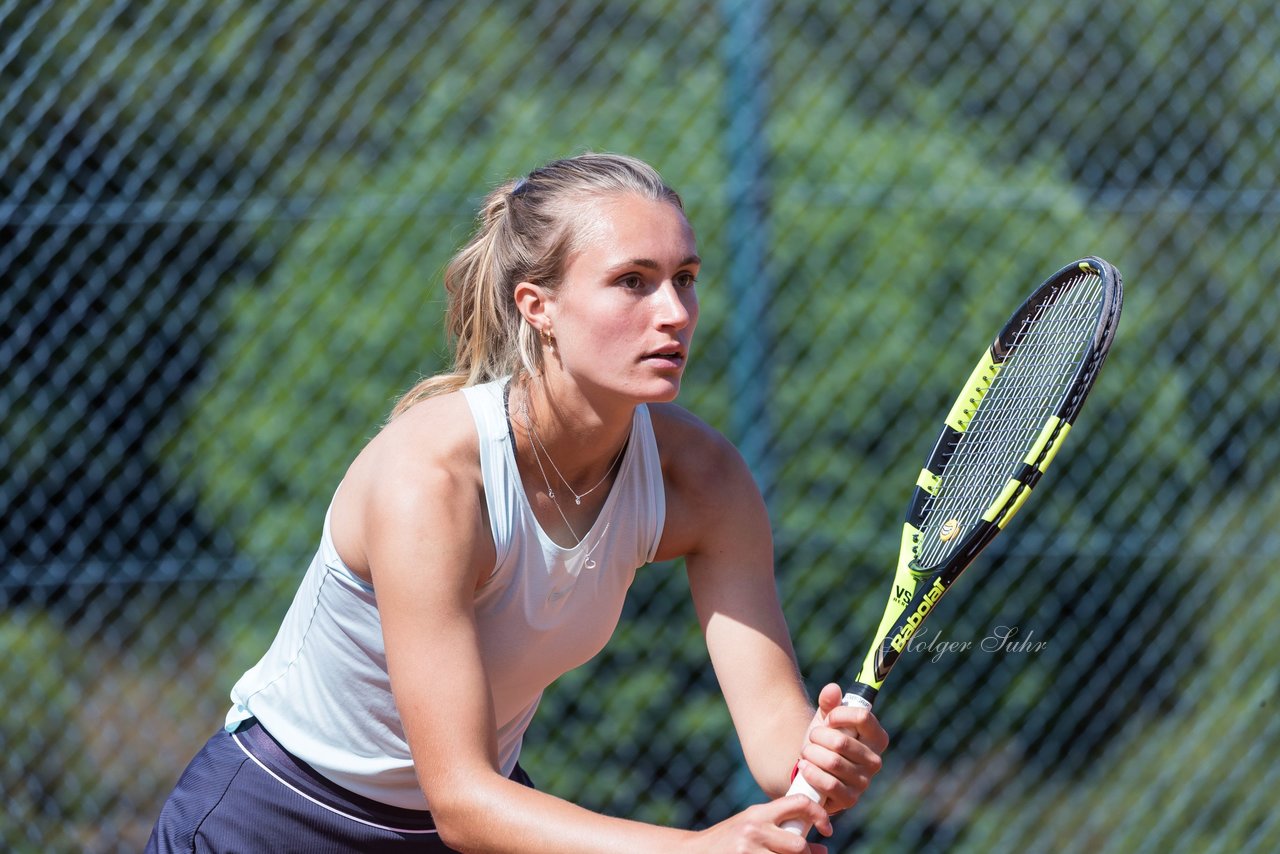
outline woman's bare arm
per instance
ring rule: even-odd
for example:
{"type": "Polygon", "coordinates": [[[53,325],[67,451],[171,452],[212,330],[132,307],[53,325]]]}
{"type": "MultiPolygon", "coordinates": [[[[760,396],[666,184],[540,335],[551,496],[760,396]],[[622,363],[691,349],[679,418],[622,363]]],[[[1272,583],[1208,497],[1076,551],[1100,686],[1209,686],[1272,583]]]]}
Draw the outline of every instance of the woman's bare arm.
{"type": "Polygon", "coordinates": [[[684,553],[693,598],[710,655],[753,776],[767,795],[777,796],[787,791],[794,765],[802,752],[822,771],[805,775],[815,777],[835,810],[853,804],[880,767],[879,753],[887,746],[887,737],[869,712],[840,709],[832,718],[818,714],[806,696],[778,596],[773,567],[773,545],[767,509],[751,474],[740,454],[721,436],[678,407],[664,407],[661,419],[669,448],[675,448],[664,470],[669,482],[668,526],[671,550],[684,553]]]}

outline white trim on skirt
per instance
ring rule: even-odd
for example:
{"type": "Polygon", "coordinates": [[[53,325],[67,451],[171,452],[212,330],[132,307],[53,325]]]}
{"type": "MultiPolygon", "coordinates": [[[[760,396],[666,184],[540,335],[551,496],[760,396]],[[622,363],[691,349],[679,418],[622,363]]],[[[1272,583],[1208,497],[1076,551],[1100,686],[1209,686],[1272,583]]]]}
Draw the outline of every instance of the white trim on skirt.
{"type": "Polygon", "coordinates": [[[342,817],[377,829],[399,833],[414,834],[438,834],[437,829],[414,829],[402,828],[379,824],[341,811],[313,797],[294,786],[282,778],[260,760],[243,744],[235,733],[230,733],[231,737],[242,752],[265,772],[282,785],[314,804],[342,817]]]}

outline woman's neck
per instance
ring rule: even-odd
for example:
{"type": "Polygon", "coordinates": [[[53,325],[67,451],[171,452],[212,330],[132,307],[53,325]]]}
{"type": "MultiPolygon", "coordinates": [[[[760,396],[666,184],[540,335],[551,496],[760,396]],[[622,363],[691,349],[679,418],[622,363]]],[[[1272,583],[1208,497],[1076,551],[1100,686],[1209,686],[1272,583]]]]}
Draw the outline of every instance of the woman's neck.
{"type": "Polygon", "coordinates": [[[578,492],[590,488],[599,479],[606,476],[620,454],[628,438],[635,409],[634,403],[604,409],[580,393],[570,393],[543,379],[525,376],[514,379],[510,397],[510,417],[523,446],[531,452],[533,443],[538,442],[538,451],[548,457],[570,489],[578,492]]]}

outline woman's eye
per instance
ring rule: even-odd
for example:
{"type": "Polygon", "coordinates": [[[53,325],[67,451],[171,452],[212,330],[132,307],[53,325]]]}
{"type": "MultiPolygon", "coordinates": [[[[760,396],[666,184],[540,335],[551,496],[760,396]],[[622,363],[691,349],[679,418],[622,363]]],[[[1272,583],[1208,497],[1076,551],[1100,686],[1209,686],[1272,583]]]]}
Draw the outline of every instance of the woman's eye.
{"type": "Polygon", "coordinates": [[[631,274],[622,278],[619,283],[624,287],[631,289],[637,289],[643,287],[644,283],[642,277],[637,274],[631,274]]]}
{"type": "Polygon", "coordinates": [[[696,275],[692,273],[680,273],[675,278],[675,282],[678,286],[686,288],[693,287],[697,281],[696,275]]]}

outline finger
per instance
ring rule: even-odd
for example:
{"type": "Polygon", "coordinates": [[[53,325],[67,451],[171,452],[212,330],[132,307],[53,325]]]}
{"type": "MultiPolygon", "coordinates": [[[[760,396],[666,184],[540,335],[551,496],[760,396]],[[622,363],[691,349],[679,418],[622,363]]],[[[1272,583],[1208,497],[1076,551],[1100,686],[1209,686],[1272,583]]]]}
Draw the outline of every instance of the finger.
{"type": "Polygon", "coordinates": [[[833,814],[846,810],[856,804],[862,794],[870,785],[870,775],[838,759],[832,764],[839,764],[839,768],[834,771],[821,767],[806,760],[802,761],[800,773],[804,779],[822,799],[821,803],[824,811],[833,814]]]}
{"type": "Polygon", "coordinates": [[[858,740],[866,744],[877,753],[882,753],[888,748],[889,736],[873,713],[866,709],[842,706],[831,711],[827,716],[826,726],[851,731],[858,740]]]}
{"type": "Polygon", "coordinates": [[[844,730],[821,728],[811,733],[810,740],[802,752],[799,773],[805,782],[817,793],[828,811],[836,812],[851,807],[868,788],[872,777],[881,770],[882,760],[878,754],[844,730]]]}
{"type": "Polygon", "coordinates": [[[841,688],[836,683],[829,683],[820,690],[818,702],[819,710],[824,716],[828,715],[835,709],[840,707],[843,696],[841,688]]]}
{"type": "Polygon", "coordinates": [[[878,751],[845,728],[820,727],[813,730],[810,734],[809,742],[802,752],[802,756],[839,777],[842,771],[846,765],[864,774],[873,775],[881,769],[882,759],[878,751]]]}
{"type": "Polygon", "coordinates": [[[798,814],[788,814],[785,818],[800,818],[808,825],[817,830],[824,836],[830,836],[833,830],[828,813],[823,807],[804,796],[790,796],[783,800],[790,800],[797,797],[801,802],[801,808],[798,814]]]}
{"type": "Polygon", "coordinates": [[[769,810],[768,819],[772,821],[779,821],[794,818],[823,818],[826,814],[819,805],[803,794],[784,795],[768,803],[765,807],[769,810]]]}
{"type": "Polygon", "coordinates": [[[791,821],[799,821],[804,823],[805,827],[814,827],[825,836],[831,835],[832,827],[826,810],[803,794],[785,796],[769,803],[768,806],[772,811],[768,819],[781,828],[784,823],[791,821]]]}

